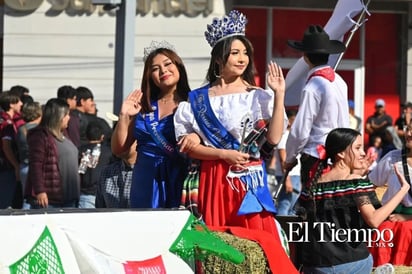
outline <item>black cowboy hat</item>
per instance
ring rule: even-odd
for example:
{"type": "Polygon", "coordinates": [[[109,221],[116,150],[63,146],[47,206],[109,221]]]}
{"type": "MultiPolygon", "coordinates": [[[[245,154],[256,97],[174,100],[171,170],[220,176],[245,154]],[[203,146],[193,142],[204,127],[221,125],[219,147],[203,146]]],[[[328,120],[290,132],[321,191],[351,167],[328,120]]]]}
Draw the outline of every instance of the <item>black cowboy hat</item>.
{"type": "Polygon", "coordinates": [[[337,40],[330,40],[329,35],[325,32],[321,26],[317,25],[310,25],[306,30],[303,37],[302,41],[298,41],[288,40],[288,45],[293,48],[306,53],[314,53],[331,54],[340,53],[345,51],[346,47],[341,41],[337,40]]]}

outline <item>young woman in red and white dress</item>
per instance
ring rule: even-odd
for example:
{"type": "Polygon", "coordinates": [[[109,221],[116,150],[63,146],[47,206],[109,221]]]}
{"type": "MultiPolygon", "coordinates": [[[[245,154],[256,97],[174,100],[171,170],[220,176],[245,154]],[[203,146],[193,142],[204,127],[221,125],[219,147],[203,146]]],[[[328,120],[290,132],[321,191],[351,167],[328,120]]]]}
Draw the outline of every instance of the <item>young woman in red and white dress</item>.
{"type": "Polygon", "coordinates": [[[268,121],[265,148],[272,149],[279,141],[288,124],[284,108],[285,82],[281,68],[271,61],[268,66],[267,82],[270,88],[266,90],[255,86],[253,71],[253,48],[250,42],[244,35],[246,19],[239,11],[231,11],[228,16],[214,21],[208,28],[205,34],[207,40],[212,47],[210,66],[207,75],[207,84],[189,93],[189,102],[180,102],[174,117],[176,136],[178,140],[187,135],[194,132],[200,136],[202,143],[189,149],[185,145],[184,139],[180,143],[183,152],[187,153],[190,157],[201,161],[198,201],[199,210],[206,225],[213,229],[223,229],[239,236],[255,240],[261,245],[268,259],[272,273],[298,273],[281,246],[275,220],[276,209],[267,185],[265,170],[261,159],[252,157],[243,141],[262,121],[268,121]]]}

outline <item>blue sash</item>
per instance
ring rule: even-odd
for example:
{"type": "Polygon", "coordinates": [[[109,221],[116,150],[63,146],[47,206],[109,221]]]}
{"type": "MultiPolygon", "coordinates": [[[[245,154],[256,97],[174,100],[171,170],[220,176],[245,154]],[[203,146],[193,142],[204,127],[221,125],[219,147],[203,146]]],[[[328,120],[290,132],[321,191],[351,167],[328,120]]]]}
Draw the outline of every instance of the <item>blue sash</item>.
{"type": "MultiPolygon", "coordinates": [[[[210,104],[208,93],[209,84],[189,93],[189,98],[196,122],[204,134],[208,139],[216,148],[232,149],[239,150],[240,144],[220,122],[214,114],[210,104]]],[[[229,172],[226,178],[227,178],[228,182],[235,177],[239,178],[241,182],[245,185],[247,192],[243,198],[241,205],[238,211],[238,215],[242,215],[259,212],[266,210],[273,213],[277,212],[267,186],[267,181],[265,172],[261,163],[257,167],[248,167],[246,171],[238,173],[229,172]]]]}
{"type": "Polygon", "coordinates": [[[157,130],[158,122],[158,105],[156,100],[152,104],[153,112],[145,114],[145,126],[148,131],[151,135],[157,146],[163,149],[169,156],[173,155],[176,151],[175,146],[168,142],[168,140],[164,137],[162,133],[157,130]]]}
{"type": "Polygon", "coordinates": [[[240,144],[227,130],[220,122],[214,114],[210,104],[208,93],[209,85],[207,85],[195,90],[194,90],[189,93],[189,98],[191,105],[197,124],[204,134],[213,145],[213,146],[217,148],[232,149],[238,150],[240,144]]]}

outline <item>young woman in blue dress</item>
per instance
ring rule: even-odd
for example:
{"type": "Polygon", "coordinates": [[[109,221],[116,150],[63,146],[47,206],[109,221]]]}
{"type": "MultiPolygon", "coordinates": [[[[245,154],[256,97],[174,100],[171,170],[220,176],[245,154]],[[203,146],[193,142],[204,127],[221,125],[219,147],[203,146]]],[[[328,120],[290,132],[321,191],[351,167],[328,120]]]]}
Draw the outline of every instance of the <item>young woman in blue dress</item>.
{"type": "MultiPolygon", "coordinates": [[[[184,178],[187,174],[187,162],[176,147],[176,140],[174,131],[173,116],[179,102],[186,101],[190,90],[185,67],[181,59],[176,53],[172,45],[165,41],[159,42],[153,41],[151,45],[144,49],[144,68],[141,88],[133,91],[122,104],[118,121],[113,133],[111,143],[113,154],[118,155],[126,151],[137,139],[137,160],[134,166],[130,198],[131,208],[174,208],[179,207],[184,178]]],[[[188,148],[193,144],[189,136],[187,142],[188,148]]],[[[195,134],[193,140],[199,143],[199,139],[195,134]]]]}

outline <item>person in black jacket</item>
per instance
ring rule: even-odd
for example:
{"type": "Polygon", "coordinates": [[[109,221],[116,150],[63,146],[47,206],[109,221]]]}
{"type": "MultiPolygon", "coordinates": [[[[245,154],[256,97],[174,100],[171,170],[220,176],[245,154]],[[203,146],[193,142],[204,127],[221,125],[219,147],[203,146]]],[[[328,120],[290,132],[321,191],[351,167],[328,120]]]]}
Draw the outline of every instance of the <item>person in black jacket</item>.
{"type": "Polygon", "coordinates": [[[88,143],[81,146],[79,152],[80,158],[84,156],[85,152],[89,149],[91,153],[91,157],[89,159],[90,162],[92,162],[93,150],[100,146],[100,152],[97,160],[97,164],[94,166],[90,163],[85,173],[80,175],[81,183],[79,204],[79,208],[95,208],[96,190],[96,186],[103,168],[108,164],[109,164],[112,158],[112,154],[111,149],[107,142],[104,141],[104,137],[103,128],[95,121],[91,121],[88,125],[86,129],[86,135],[89,141],[88,143]]]}

